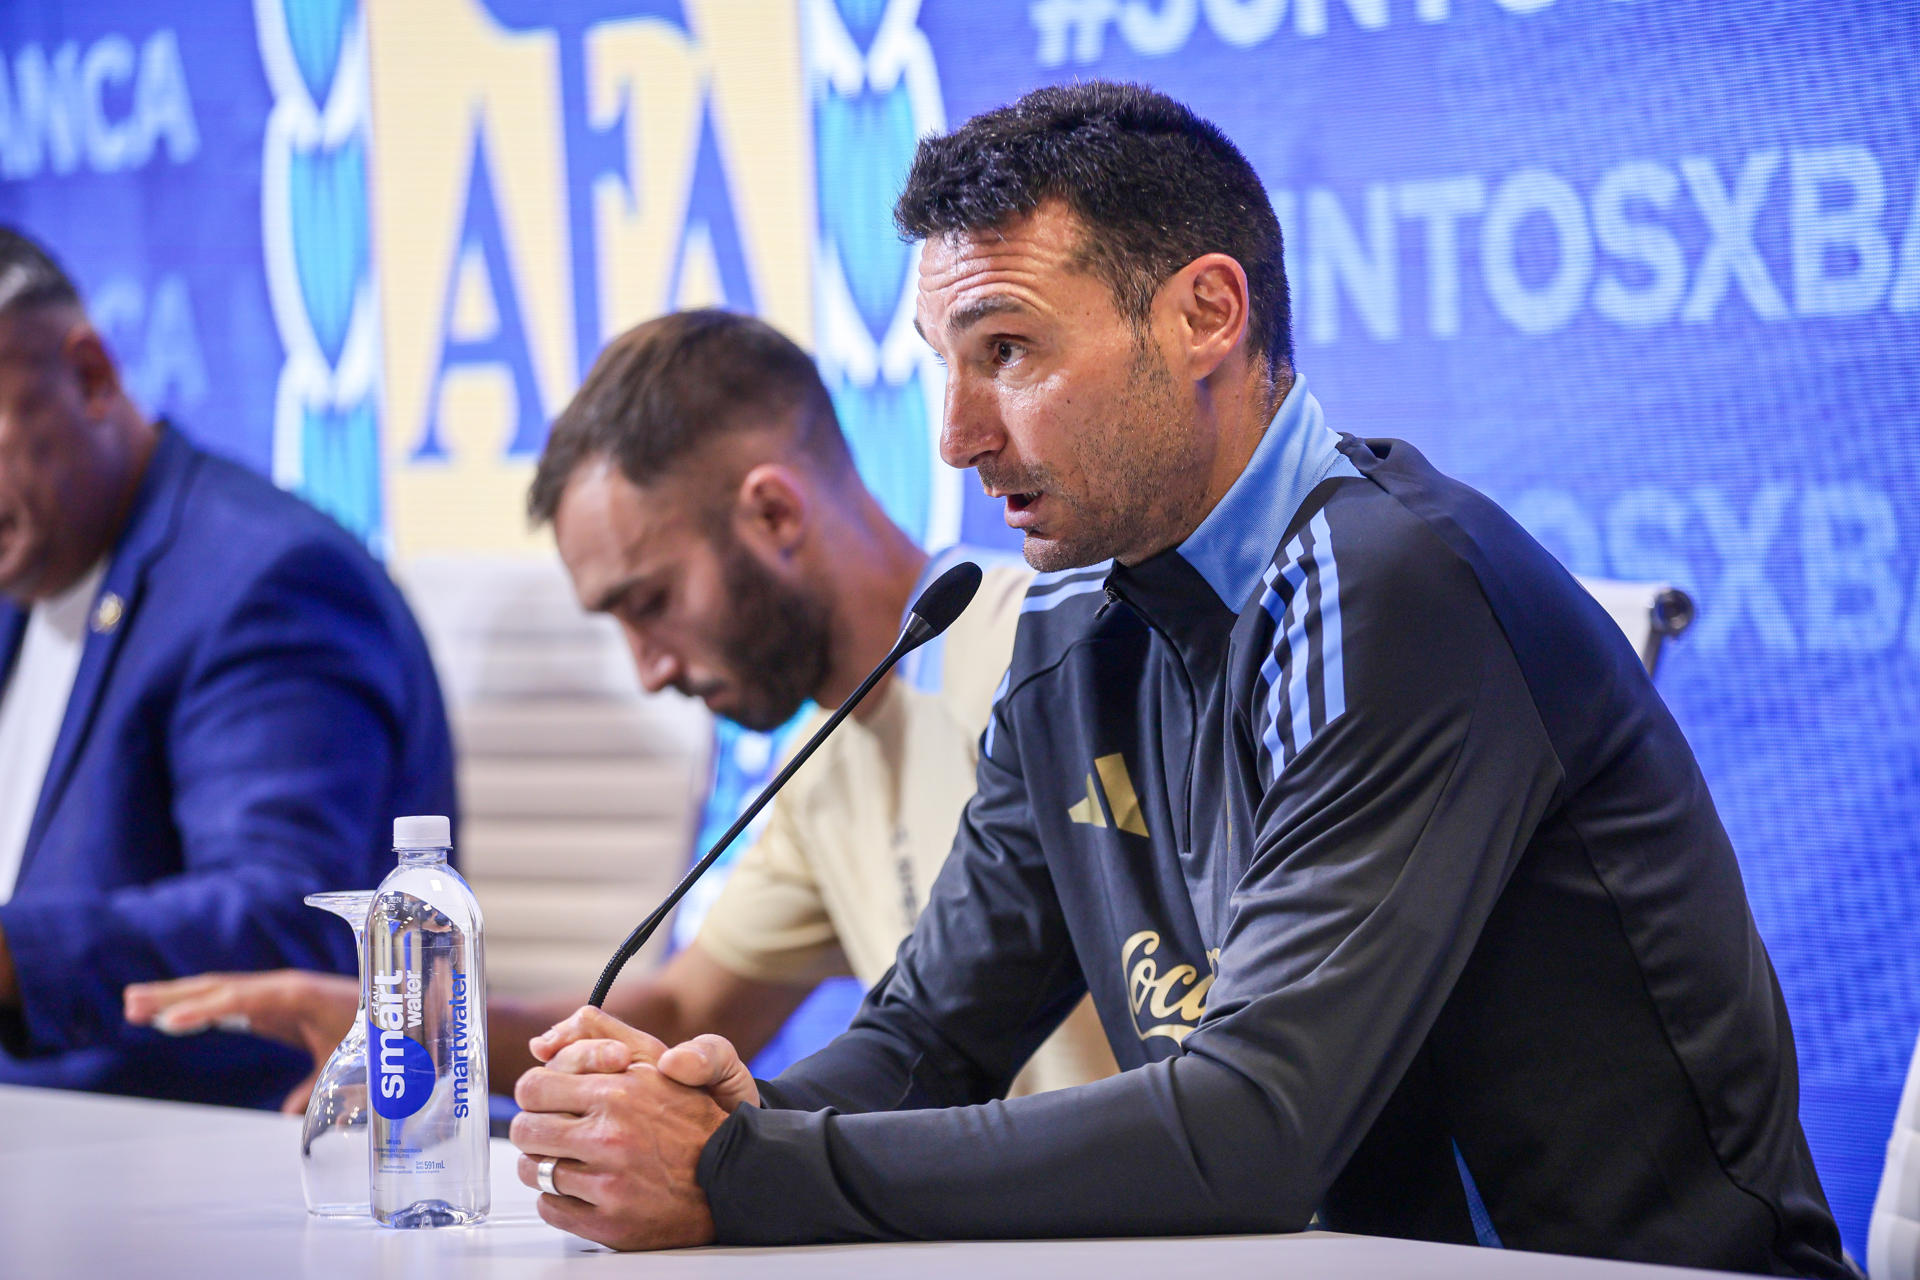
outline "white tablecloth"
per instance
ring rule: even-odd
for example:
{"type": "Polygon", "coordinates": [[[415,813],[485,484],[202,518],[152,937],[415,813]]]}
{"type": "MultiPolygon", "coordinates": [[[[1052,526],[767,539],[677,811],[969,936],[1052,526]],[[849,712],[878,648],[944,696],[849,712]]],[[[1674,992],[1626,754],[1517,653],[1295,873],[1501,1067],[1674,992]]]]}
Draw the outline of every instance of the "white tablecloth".
{"type": "Polygon", "coordinates": [[[743,1280],[747,1277],[907,1277],[911,1280],[1024,1280],[1043,1277],[1137,1280],[1245,1275],[1302,1280],[1345,1277],[1481,1280],[1652,1280],[1704,1273],[1529,1254],[1335,1235],[837,1246],[771,1250],[717,1248],[655,1254],[614,1254],[549,1228],[534,1213],[536,1193],[517,1182],[512,1147],[494,1141],[492,1217],[467,1229],[395,1231],[363,1221],[313,1220],[304,1211],[297,1159],[298,1124],[291,1118],[254,1112],[0,1087],[0,1276],[16,1280],[75,1277],[409,1277],[413,1280],[480,1280],[571,1275],[647,1277],[651,1280],[743,1280]]]}

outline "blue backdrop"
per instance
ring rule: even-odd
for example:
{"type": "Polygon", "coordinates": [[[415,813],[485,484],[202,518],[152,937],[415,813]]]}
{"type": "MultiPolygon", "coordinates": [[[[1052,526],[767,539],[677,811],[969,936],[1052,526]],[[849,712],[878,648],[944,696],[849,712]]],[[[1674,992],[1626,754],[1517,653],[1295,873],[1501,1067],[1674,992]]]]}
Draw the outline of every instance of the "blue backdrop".
{"type": "MultiPolygon", "coordinates": [[[[1240,142],[1270,187],[1287,233],[1300,367],[1339,428],[1404,437],[1502,502],[1578,572],[1676,581],[1700,603],[1700,622],[1668,655],[1658,682],[1695,746],[1742,858],[1752,903],[1786,990],[1801,1053],[1804,1122],[1849,1246],[1860,1255],[1885,1141],[1920,1012],[1920,286],[1920,7],[1894,0],[952,0],[838,0],[807,8],[819,206],[815,210],[821,353],[863,466],[909,528],[1009,546],[996,509],[972,493],[947,512],[920,420],[938,391],[900,333],[912,265],[884,216],[918,131],[949,125],[1043,83],[1088,76],[1142,79],[1190,102],[1240,142]]],[[[213,445],[296,484],[378,544],[377,450],[353,443],[376,428],[351,341],[365,265],[364,159],[354,160],[352,104],[333,103],[358,10],[351,2],[20,3],[0,9],[0,216],[48,239],[82,279],[146,403],[179,413],[213,445]],[[299,159],[324,134],[326,164],[299,159]]]]}
{"type": "Polygon", "coordinates": [[[270,465],[274,388],[283,352],[270,312],[262,242],[261,170],[265,124],[272,101],[256,46],[252,6],[244,0],[211,0],[196,4],[7,4],[0,16],[0,217],[49,243],[78,280],[142,404],[192,421],[200,438],[264,471],[270,465]]]}

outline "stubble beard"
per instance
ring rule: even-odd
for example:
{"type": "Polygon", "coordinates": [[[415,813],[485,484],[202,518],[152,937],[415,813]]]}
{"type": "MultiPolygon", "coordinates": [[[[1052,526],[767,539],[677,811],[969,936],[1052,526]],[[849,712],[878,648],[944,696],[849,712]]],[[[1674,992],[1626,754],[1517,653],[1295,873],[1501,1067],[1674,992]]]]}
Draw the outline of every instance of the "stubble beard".
{"type": "Polygon", "coordinates": [[[1124,394],[1114,405],[1104,431],[1088,434],[1080,461],[1085,494],[1070,494],[1049,486],[1050,470],[1041,467],[1032,473],[1047,493],[1061,503],[1069,533],[1055,537],[1026,536],[1022,553],[1031,567],[1044,573],[1091,565],[1113,558],[1132,564],[1172,545],[1197,525],[1205,491],[1206,463],[1183,413],[1173,375],[1141,335],[1137,340],[1124,394]]]}
{"type": "Polygon", "coordinates": [[[737,704],[725,717],[756,733],[770,731],[789,721],[824,682],[831,664],[830,613],[826,603],[782,583],[737,542],[726,547],[723,571],[726,589],[734,605],[731,625],[720,646],[721,656],[740,693],[737,704]]]}

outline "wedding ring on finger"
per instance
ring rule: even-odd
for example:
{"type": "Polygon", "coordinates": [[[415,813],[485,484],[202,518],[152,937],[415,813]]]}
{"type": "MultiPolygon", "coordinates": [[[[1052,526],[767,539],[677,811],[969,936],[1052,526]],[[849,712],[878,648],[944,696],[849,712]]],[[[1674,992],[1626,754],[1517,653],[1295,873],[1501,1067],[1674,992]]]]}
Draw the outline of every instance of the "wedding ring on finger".
{"type": "Polygon", "coordinates": [[[546,1194],[558,1196],[562,1194],[556,1188],[554,1178],[558,1157],[544,1157],[536,1162],[536,1181],[540,1190],[546,1194]]]}

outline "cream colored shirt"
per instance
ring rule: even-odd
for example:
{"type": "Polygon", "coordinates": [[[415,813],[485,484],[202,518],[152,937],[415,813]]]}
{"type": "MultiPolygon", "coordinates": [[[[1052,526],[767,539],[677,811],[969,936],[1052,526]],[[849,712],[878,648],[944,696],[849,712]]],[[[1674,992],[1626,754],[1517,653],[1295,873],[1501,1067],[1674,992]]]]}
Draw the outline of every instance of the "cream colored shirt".
{"type": "MultiPolygon", "coordinates": [[[[1019,567],[988,569],[976,599],[941,640],[932,692],[891,677],[865,713],[842,725],[772,804],[761,836],[742,854],[697,934],[701,946],[726,968],[752,979],[802,985],[849,972],[870,987],[884,974],[926,901],[927,892],[951,848],[962,810],[973,793],[979,742],[1009,657],[1030,573],[1019,567]]],[[[1090,1001],[1084,999],[1016,1080],[1014,1094],[1063,1087],[1110,1075],[1117,1069],[1090,1001]]],[[[818,719],[791,739],[803,743],[818,725],[818,719]]]]}

